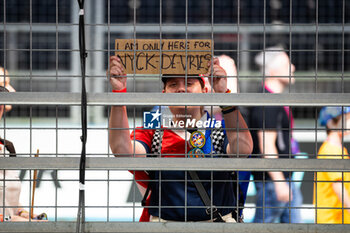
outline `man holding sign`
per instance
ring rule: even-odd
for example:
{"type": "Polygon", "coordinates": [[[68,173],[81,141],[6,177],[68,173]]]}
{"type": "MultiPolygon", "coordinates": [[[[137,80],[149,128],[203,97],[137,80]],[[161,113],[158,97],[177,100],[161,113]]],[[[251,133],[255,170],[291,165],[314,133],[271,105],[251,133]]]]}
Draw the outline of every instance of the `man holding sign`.
{"type": "MultiPolygon", "coordinates": [[[[112,106],[109,124],[109,142],[112,152],[117,156],[144,157],[149,156],[202,158],[203,157],[247,157],[252,152],[252,141],[250,133],[237,107],[233,106],[222,107],[224,121],[217,121],[201,106],[168,106],[172,114],[171,124],[157,129],[149,128],[138,128],[130,135],[126,106],[112,106]]],[[[147,186],[148,190],[145,195],[147,199],[146,204],[151,221],[201,221],[234,222],[238,221],[236,198],[234,192],[235,186],[232,181],[232,171],[211,172],[207,171],[194,172],[176,171],[149,172],[151,180],[147,186]]],[[[197,73],[184,69],[162,71],[163,93],[208,93],[208,89],[204,84],[204,79],[199,74],[204,70],[212,81],[212,87],[216,93],[228,93],[226,73],[220,65],[218,59],[208,60],[200,72],[196,65],[197,73]]],[[[114,92],[126,92],[127,70],[126,64],[117,50],[117,56],[110,57],[110,68],[107,74],[110,78],[110,83],[114,92]]],[[[194,41],[190,41],[185,49],[191,50],[194,41]]],[[[167,54],[176,58],[181,51],[176,51],[176,55],[169,53],[167,54]]],[[[152,116],[157,119],[162,113],[156,112],[152,116]]],[[[182,49],[179,42],[178,50],[182,49]]],[[[204,47],[207,41],[202,41],[204,47]]],[[[190,66],[188,61],[185,68],[190,66]]],[[[211,43],[207,44],[210,49],[211,43]]],[[[140,181],[141,185],[146,183],[140,181]]],[[[185,51],[188,56],[189,51],[185,51]]]]}

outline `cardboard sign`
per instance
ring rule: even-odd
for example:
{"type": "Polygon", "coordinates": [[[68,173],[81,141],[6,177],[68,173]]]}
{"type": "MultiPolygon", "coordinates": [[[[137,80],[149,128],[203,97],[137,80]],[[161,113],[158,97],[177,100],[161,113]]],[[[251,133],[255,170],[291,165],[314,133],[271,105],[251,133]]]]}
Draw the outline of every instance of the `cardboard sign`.
{"type": "Polygon", "coordinates": [[[186,74],[186,69],[188,74],[204,74],[208,72],[208,63],[211,59],[212,45],[211,40],[207,40],[193,39],[189,40],[167,39],[162,39],[160,44],[160,39],[137,39],[135,44],[135,39],[115,39],[115,53],[120,59],[123,66],[128,74],[160,74],[158,73],[167,74],[186,74]]]}

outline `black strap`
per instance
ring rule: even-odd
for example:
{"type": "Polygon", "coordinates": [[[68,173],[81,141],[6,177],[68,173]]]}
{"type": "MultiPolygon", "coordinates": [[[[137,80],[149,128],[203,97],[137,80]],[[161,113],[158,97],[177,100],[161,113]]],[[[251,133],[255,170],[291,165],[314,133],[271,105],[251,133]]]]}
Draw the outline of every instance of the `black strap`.
{"type": "Polygon", "coordinates": [[[222,218],[221,214],[219,212],[216,207],[212,205],[209,197],[201,181],[200,180],[196,171],[188,171],[192,179],[202,201],[206,207],[206,212],[209,216],[212,213],[213,218],[214,222],[225,222],[222,218]]]}
{"type": "Polygon", "coordinates": [[[151,186],[149,183],[148,185],[142,200],[141,203],[144,208],[146,205],[146,201],[149,194],[151,190],[151,186]]]}
{"type": "Polygon", "coordinates": [[[144,207],[146,206],[146,202],[152,188],[152,185],[151,180],[153,180],[155,176],[154,171],[149,171],[147,172],[149,176],[149,180],[146,191],[145,192],[145,193],[141,202],[142,206],[144,207]]]}
{"type": "Polygon", "coordinates": [[[82,133],[81,139],[82,143],[82,148],[80,161],[79,172],[79,182],[80,186],[79,191],[79,201],[78,208],[77,221],[76,232],[78,233],[80,232],[85,233],[85,192],[84,188],[85,182],[86,153],[87,129],[87,101],[85,80],[86,64],[86,57],[87,57],[85,41],[85,33],[84,10],[84,0],[77,0],[79,5],[79,39],[80,59],[82,78],[81,103],[81,111],[82,133]]]}
{"type": "Polygon", "coordinates": [[[10,157],[16,157],[16,153],[13,143],[7,140],[0,138],[0,142],[5,146],[6,150],[10,153],[10,157]]]}

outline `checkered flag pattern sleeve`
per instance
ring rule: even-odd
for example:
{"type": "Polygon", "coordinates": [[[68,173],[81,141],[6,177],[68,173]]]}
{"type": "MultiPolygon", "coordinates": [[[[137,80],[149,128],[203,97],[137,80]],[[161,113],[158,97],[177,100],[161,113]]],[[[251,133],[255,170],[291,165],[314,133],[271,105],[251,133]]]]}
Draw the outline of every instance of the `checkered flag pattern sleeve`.
{"type": "MultiPolygon", "coordinates": [[[[221,129],[216,129],[212,131],[212,143],[216,154],[222,154],[226,153],[224,151],[223,145],[225,137],[223,130],[220,128],[221,129]]],[[[156,130],[154,133],[152,141],[151,150],[151,154],[153,154],[156,156],[160,155],[161,149],[162,133],[164,133],[160,130],[156,130]]]]}
{"type": "Polygon", "coordinates": [[[217,154],[221,154],[225,153],[224,150],[223,145],[225,137],[223,130],[221,128],[212,131],[212,142],[214,149],[214,150],[217,154]]]}
{"type": "Polygon", "coordinates": [[[160,130],[156,130],[154,133],[152,141],[151,149],[151,153],[157,156],[160,154],[161,150],[162,131],[160,130]]]}

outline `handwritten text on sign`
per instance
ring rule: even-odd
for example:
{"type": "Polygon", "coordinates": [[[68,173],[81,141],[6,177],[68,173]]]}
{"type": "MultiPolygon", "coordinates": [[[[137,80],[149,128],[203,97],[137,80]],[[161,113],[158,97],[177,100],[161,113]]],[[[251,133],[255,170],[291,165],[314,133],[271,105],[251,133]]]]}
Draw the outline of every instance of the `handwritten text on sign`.
{"type": "Polygon", "coordinates": [[[128,74],[159,74],[160,72],[163,74],[186,74],[186,68],[187,70],[187,74],[196,74],[207,73],[208,69],[208,63],[211,59],[211,51],[212,47],[211,40],[199,40],[195,39],[187,40],[163,39],[160,45],[160,40],[156,39],[153,40],[149,39],[137,39],[135,44],[135,39],[116,39],[115,42],[116,55],[120,58],[122,64],[128,74]],[[160,60],[160,49],[162,56],[160,60]]]}

